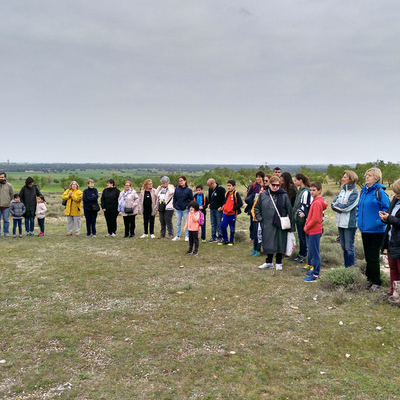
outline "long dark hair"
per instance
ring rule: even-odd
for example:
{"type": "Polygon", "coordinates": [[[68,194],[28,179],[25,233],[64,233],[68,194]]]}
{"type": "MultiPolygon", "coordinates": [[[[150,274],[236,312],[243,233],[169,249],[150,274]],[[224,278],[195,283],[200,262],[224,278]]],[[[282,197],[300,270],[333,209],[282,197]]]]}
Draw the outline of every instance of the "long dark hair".
{"type": "Polygon", "coordinates": [[[310,187],[310,183],[309,178],[304,175],[305,174],[299,173],[295,175],[295,178],[298,180],[302,180],[303,184],[308,187],[310,187]]]}
{"type": "Polygon", "coordinates": [[[293,181],[291,174],[288,172],[283,172],[280,178],[283,179],[283,185],[281,182],[281,187],[286,191],[289,197],[290,198],[291,198],[292,192],[292,185],[294,184],[293,181]]]}

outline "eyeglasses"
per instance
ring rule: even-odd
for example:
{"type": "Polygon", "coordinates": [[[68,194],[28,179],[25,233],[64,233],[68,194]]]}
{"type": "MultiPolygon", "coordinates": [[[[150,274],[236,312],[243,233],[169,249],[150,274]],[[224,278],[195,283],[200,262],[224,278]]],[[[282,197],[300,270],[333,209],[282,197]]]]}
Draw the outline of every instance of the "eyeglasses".
{"type": "Polygon", "coordinates": [[[269,181],[270,180],[266,179],[263,181],[268,183],[269,181]]]}
{"type": "Polygon", "coordinates": [[[270,186],[274,187],[278,187],[281,185],[277,184],[270,184],[270,186]]]}

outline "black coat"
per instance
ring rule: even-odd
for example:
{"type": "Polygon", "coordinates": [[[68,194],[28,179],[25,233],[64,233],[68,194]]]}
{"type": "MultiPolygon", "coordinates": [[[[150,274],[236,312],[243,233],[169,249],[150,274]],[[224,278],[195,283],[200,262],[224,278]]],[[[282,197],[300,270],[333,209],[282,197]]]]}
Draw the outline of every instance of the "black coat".
{"type": "Polygon", "coordinates": [[[26,209],[26,211],[24,215],[24,217],[28,218],[35,217],[36,208],[37,202],[37,197],[42,195],[37,185],[33,185],[32,188],[26,185],[21,188],[20,195],[21,202],[25,205],[26,209]]]}
{"type": "Polygon", "coordinates": [[[395,216],[390,215],[394,207],[398,200],[395,196],[392,201],[388,210],[389,215],[387,219],[383,222],[387,224],[382,247],[384,249],[388,249],[388,245],[390,245],[389,253],[392,259],[400,259],[400,210],[398,210],[395,216]],[[392,229],[391,234],[391,240],[389,244],[389,236],[388,234],[391,226],[392,229]]]}
{"type": "Polygon", "coordinates": [[[110,187],[112,188],[107,188],[103,190],[101,200],[101,207],[104,211],[104,209],[108,212],[118,212],[118,200],[120,192],[119,188],[114,187],[110,187]]]}

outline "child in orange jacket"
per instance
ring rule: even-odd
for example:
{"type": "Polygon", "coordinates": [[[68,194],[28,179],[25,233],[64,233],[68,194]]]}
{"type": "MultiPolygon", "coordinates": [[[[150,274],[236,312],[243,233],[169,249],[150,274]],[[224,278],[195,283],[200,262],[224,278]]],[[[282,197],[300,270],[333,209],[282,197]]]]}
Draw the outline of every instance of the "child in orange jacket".
{"type": "Polygon", "coordinates": [[[199,222],[200,218],[199,205],[196,201],[189,202],[189,213],[185,225],[185,230],[188,229],[189,233],[189,250],[185,254],[197,256],[198,254],[199,240],[198,236],[199,230],[199,222]],[[194,252],[193,250],[194,245],[194,252]]]}

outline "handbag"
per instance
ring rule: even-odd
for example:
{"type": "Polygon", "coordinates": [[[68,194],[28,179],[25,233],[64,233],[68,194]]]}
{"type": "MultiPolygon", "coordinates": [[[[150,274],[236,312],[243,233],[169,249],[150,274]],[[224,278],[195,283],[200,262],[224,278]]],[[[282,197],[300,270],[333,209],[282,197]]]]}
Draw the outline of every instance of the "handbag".
{"type": "Polygon", "coordinates": [[[158,211],[162,213],[166,211],[166,206],[169,204],[172,199],[172,196],[169,201],[166,204],[163,200],[163,202],[159,202],[158,205],[158,211]]]}
{"type": "Polygon", "coordinates": [[[62,206],[64,206],[65,207],[67,203],[67,200],[62,200],[62,206]]]}
{"type": "Polygon", "coordinates": [[[98,203],[96,203],[92,205],[92,211],[96,212],[100,211],[100,207],[98,203]]]}
{"type": "Polygon", "coordinates": [[[289,230],[291,227],[291,222],[289,217],[288,216],[284,217],[281,216],[276,206],[275,202],[272,197],[271,194],[269,194],[272,202],[280,219],[281,225],[281,229],[284,230],[289,230]]]}
{"type": "Polygon", "coordinates": [[[124,213],[128,214],[132,214],[133,212],[133,208],[131,207],[125,207],[124,212],[124,213]]]}

